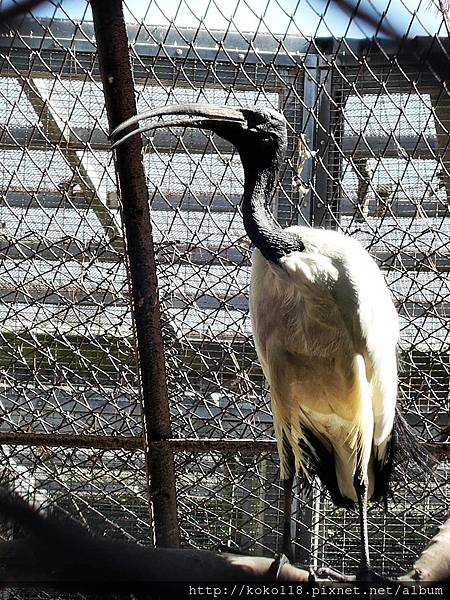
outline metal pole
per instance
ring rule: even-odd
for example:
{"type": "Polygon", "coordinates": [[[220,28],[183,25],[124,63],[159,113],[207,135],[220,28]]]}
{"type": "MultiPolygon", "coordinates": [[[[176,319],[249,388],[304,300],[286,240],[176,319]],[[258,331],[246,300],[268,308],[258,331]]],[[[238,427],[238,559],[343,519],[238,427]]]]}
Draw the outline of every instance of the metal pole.
{"type": "MultiPolygon", "coordinates": [[[[137,346],[143,410],[143,420],[147,473],[149,480],[151,503],[153,507],[155,542],[158,546],[175,547],[179,545],[175,478],[173,454],[168,441],[172,435],[167,393],[164,351],[161,332],[159,300],[148,195],[142,158],[142,146],[140,136],[135,136],[116,151],[116,167],[123,217],[137,346]]],[[[135,92],[128,46],[128,41],[121,0],[91,0],[100,72],[102,80],[109,125],[111,129],[126,119],[136,114],[135,92]]]]}
{"type": "Polygon", "coordinates": [[[313,196],[312,215],[313,219],[312,223],[315,227],[328,225],[329,203],[329,186],[331,178],[330,173],[331,168],[330,161],[330,153],[332,146],[330,135],[331,126],[330,121],[331,104],[330,100],[332,91],[331,86],[331,67],[320,59],[316,73],[319,78],[316,103],[316,120],[315,150],[317,150],[315,177],[315,188],[313,196]]]}
{"type": "MultiPolygon", "coordinates": [[[[305,136],[309,148],[316,151],[317,125],[315,115],[317,108],[319,79],[320,75],[318,67],[319,57],[315,55],[308,55],[305,59],[304,65],[303,98],[302,132],[305,136]]],[[[310,187],[301,203],[301,213],[299,221],[299,225],[306,224],[313,225],[314,206],[313,205],[315,200],[312,188],[310,187]]],[[[313,156],[307,160],[301,174],[303,181],[310,186],[313,182],[313,156]]]]}

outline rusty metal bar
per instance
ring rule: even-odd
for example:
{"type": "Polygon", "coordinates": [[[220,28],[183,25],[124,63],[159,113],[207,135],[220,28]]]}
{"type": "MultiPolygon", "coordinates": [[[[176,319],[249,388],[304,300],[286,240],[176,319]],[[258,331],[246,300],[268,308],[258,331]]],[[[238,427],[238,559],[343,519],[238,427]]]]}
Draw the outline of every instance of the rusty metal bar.
{"type": "Polygon", "coordinates": [[[266,452],[271,453],[277,451],[276,440],[261,440],[245,439],[235,440],[231,439],[193,438],[186,438],[184,439],[174,439],[170,440],[171,446],[175,452],[195,452],[204,453],[215,452],[225,454],[257,454],[266,452]]]}
{"type": "MultiPolygon", "coordinates": [[[[142,396],[146,463],[154,518],[155,544],[166,547],[175,547],[179,545],[179,534],[173,454],[168,440],[172,435],[167,393],[164,353],[161,331],[159,300],[148,195],[142,158],[142,143],[138,135],[116,150],[116,168],[122,208],[137,346],[142,396]]],[[[102,80],[109,125],[111,129],[137,112],[133,78],[128,48],[128,41],[121,0],[92,0],[92,8],[100,71],[102,80]]]]}
{"type": "Polygon", "coordinates": [[[0,431],[0,445],[21,446],[52,447],[109,450],[115,450],[120,449],[129,450],[144,449],[144,444],[143,437],[137,436],[109,436],[74,434],[52,433],[17,432],[8,431],[0,431]]]}
{"type": "MultiPolygon", "coordinates": [[[[129,450],[144,450],[144,438],[139,436],[103,436],[76,434],[46,433],[0,432],[0,445],[23,446],[78,448],[88,448],[110,450],[120,449],[129,450]]],[[[215,452],[225,454],[257,454],[265,452],[276,452],[276,440],[264,440],[242,439],[238,440],[206,438],[195,438],[177,439],[173,438],[167,440],[174,452],[193,452],[206,453],[215,452]]]]}
{"type": "MultiPolygon", "coordinates": [[[[108,436],[58,433],[10,432],[0,431],[0,445],[21,446],[52,447],[93,449],[106,450],[144,450],[144,438],[140,436],[108,436]]],[[[238,454],[254,455],[262,453],[272,453],[277,452],[276,440],[232,439],[198,438],[187,438],[181,439],[171,438],[166,440],[173,452],[194,452],[201,453],[238,454]]],[[[450,442],[434,442],[430,441],[425,444],[428,452],[437,460],[447,460],[450,456],[450,442]]]]}

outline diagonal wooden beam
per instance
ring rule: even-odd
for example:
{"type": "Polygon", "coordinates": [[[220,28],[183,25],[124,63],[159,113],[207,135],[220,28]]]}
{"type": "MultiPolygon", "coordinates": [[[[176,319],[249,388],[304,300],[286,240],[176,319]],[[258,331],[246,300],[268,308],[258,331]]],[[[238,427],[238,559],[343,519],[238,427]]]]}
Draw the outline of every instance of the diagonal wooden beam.
{"type": "Polygon", "coordinates": [[[64,156],[73,173],[73,183],[79,185],[87,201],[86,206],[93,211],[104,228],[112,248],[119,254],[123,254],[123,239],[119,217],[111,213],[106,204],[101,198],[93,181],[83,158],[79,156],[78,151],[73,147],[70,127],[60,119],[48,100],[44,99],[38,87],[32,78],[27,79],[23,78],[21,81],[23,85],[23,90],[43,125],[50,140],[56,144],[64,156]]]}

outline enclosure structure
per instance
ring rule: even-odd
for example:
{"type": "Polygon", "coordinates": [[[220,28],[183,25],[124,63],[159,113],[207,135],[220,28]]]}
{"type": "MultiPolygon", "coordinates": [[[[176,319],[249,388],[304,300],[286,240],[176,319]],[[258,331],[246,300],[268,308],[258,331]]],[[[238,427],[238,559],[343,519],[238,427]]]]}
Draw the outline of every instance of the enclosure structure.
{"type": "MultiPolygon", "coordinates": [[[[2,480],[40,506],[56,505],[99,532],[152,544],[154,529],[148,499],[135,347],[120,211],[93,26],[88,15],[76,21],[66,18],[30,17],[0,36],[0,255],[0,331],[2,480]]],[[[450,259],[448,93],[424,61],[406,48],[362,40],[338,40],[235,30],[183,29],[168,21],[166,26],[129,22],[128,31],[138,110],[179,102],[271,106],[283,112],[288,122],[288,152],[272,207],[281,225],[297,223],[339,229],[360,240],[382,266],[401,318],[401,393],[408,419],[425,439],[445,442],[448,428],[449,349],[447,326],[450,259]]],[[[182,545],[213,549],[226,545],[256,554],[273,555],[279,543],[281,494],[268,395],[251,338],[247,298],[251,251],[238,208],[244,179],[239,157],[226,142],[196,130],[159,131],[143,141],[156,255],[175,463],[178,514],[182,545]]],[[[369,511],[371,551],[375,567],[394,574],[409,566],[448,511],[447,464],[445,455],[425,482],[411,476],[396,482],[387,513],[375,505],[369,511]]],[[[295,499],[295,549],[298,562],[354,570],[358,560],[357,516],[334,508],[317,484],[310,493],[298,492],[295,499]]]]}

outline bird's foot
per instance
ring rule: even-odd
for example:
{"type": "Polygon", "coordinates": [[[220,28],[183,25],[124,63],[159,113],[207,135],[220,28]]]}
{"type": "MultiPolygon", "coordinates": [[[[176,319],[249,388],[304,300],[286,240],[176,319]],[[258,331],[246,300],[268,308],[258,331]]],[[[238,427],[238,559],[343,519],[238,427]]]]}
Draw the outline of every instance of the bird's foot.
{"type": "Polygon", "coordinates": [[[285,554],[281,553],[276,555],[267,572],[266,577],[270,580],[278,580],[279,578],[282,567],[290,562],[285,554]]]}
{"type": "Polygon", "coordinates": [[[322,567],[315,571],[315,575],[323,578],[327,578],[337,582],[348,583],[356,582],[375,583],[384,583],[391,582],[394,581],[377,573],[372,569],[366,566],[359,569],[355,575],[346,575],[333,569],[326,567],[322,567]]]}
{"type": "Polygon", "coordinates": [[[349,583],[355,581],[356,577],[352,575],[346,575],[335,570],[327,567],[322,567],[316,570],[316,575],[321,577],[330,579],[338,582],[349,583]]]}
{"type": "Polygon", "coordinates": [[[295,560],[294,550],[293,549],[293,545],[290,539],[290,537],[288,538],[284,536],[282,544],[280,544],[280,549],[278,550],[278,554],[283,555],[288,559],[289,563],[294,564],[295,560]]]}
{"type": "Polygon", "coordinates": [[[292,551],[292,547],[287,547],[283,546],[283,548],[279,553],[282,555],[284,555],[290,564],[294,564],[295,560],[294,556],[294,552],[292,551]]]}
{"type": "Polygon", "coordinates": [[[215,552],[222,553],[242,555],[248,554],[240,548],[233,540],[229,540],[225,542],[221,542],[214,548],[215,552]]]}
{"type": "Polygon", "coordinates": [[[377,582],[381,583],[387,580],[381,575],[377,573],[372,569],[368,566],[362,566],[357,572],[355,576],[356,581],[365,582],[369,583],[371,582],[375,583],[377,582]]]}

